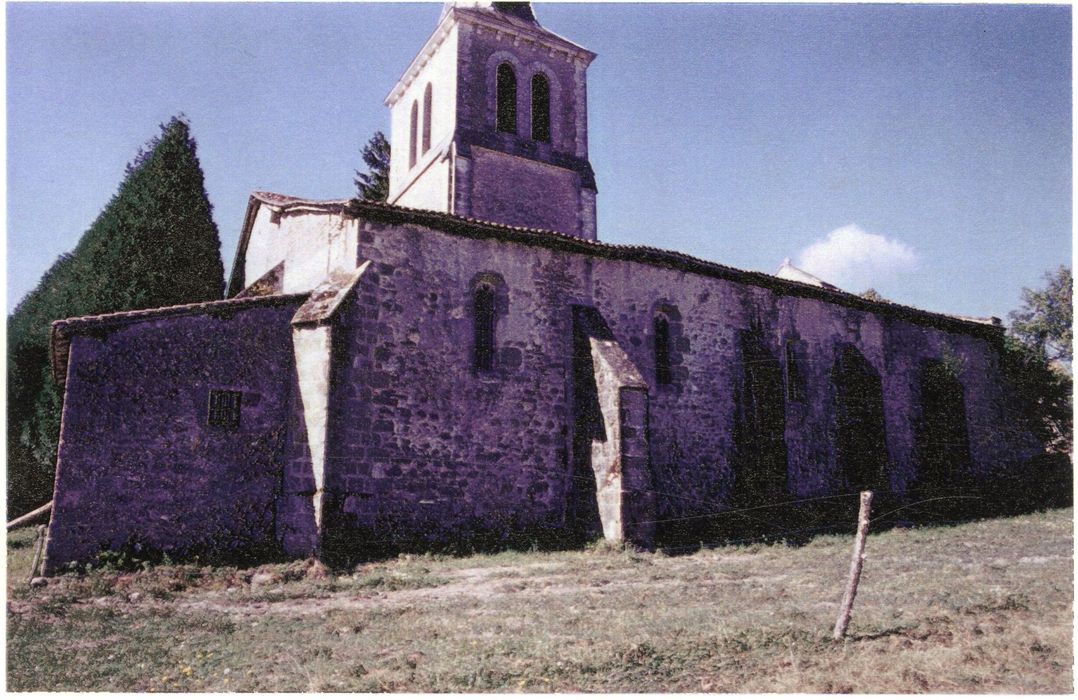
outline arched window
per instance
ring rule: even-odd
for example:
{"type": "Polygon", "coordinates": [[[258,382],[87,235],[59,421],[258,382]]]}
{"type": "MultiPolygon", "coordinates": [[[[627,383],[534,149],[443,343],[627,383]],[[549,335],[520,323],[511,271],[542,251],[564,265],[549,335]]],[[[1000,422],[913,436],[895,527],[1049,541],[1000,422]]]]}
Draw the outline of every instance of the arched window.
{"type": "Polygon", "coordinates": [[[802,355],[801,348],[801,341],[794,339],[787,339],[784,344],[784,380],[787,400],[791,402],[802,402],[805,398],[805,384],[799,364],[799,359],[802,355]]]}
{"type": "Polygon", "coordinates": [[[501,63],[497,69],[497,81],[496,90],[497,104],[496,127],[497,131],[512,133],[517,133],[516,102],[517,98],[517,83],[515,74],[512,67],[509,63],[501,63]]]}
{"type": "Polygon", "coordinates": [[[918,404],[920,416],[915,423],[915,436],[919,465],[915,488],[924,493],[935,492],[942,488],[957,488],[968,474],[971,463],[964,390],[956,368],[951,363],[936,359],[925,359],[920,363],[918,381],[918,404]]]}
{"type": "Polygon", "coordinates": [[[738,331],[739,361],[735,367],[734,396],[734,420],[732,434],[733,449],[732,462],[734,481],[734,502],[756,505],[782,500],[788,489],[788,452],[785,440],[785,406],[783,397],[781,364],[773,353],[766,334],[759,324],[754,324],[748,329],[738,331]]]}
{"type": "Polygon", "coordinates": [[[532,140],[548,143],[551,139],[550,118],[550,86],[547,77],[539,72],[532,76],[531,87],[532,140]]]}
{"type": "Polygon", "coordinates": [[[415,167],[417,159],[417,138],[418,116],[418,103],[414,101],[411,109],[410,126],[409,157],[409,168],[415,167]]]}
{"type": "Polygon", "coordinates": [[[425,88],[424,97],[423,126],[422,131],[422,153],[424,154],[429,150],[431,143],[431,127],[432,105],[432,86],[429,82],[425,88]]]}
{"type": "Polygon", "coordinates": [[[834,388],[834,428],[832,432],[835,442],[836,465],[847,486],[856,490],[877,488],[888,483],[887,469],[888,457],[881,376],[856,347],[851,344],[843,344],[837,348],[831,374],[831,381],[834,388]]]}
{"type": "Polygon", "coordinates": [[[670,342],[670,324],[665,315],[657,315],[654,319],[654,346],[655,374],[657,383],[663,385],[671,383],[670,342]]]}
{"type": "Polygon", "coordinates": [[[474,294],[474,343],[473,356],[474,368],[480,371],[493,369],[494,360],[496,311],[495,306],[496,297],[494,288],[490,284],[482,283],[476,287],[474,294]]]}

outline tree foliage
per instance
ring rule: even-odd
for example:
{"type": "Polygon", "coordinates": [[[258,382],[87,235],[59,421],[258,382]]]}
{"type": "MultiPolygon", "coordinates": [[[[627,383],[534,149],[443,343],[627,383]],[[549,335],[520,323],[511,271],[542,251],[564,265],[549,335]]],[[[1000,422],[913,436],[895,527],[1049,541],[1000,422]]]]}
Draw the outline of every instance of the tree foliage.
{"type": "Polygon", "coordinates": [[[1041,443],[1047,445],[1051,452],[1069,452],[1073,441],[1072,430],[1072,380],[1070,375],[1055,363],[1049,361],[1043,351],[1031,347],[1016,337],[1008,337],[1005,342],[1003,357],[1003,369],[1011,384],[1015,412],[1041,443]]]}
{"type": "Polygon", "coordinates": [[[1049,361],[1059,361],[1069,364],[1072,359],[1072,325],[1073,321],[1072,304],[1072,272],[1069,267],[1061,265],[1056,271],[1045,273],[1046,288],[1033,290],[1024,287],[1022,308],[1009,314],[1012,321],[1011,330],[1013,335],[1030,347],[1041,351],[1049,361]]]}
{"type": "Polygon", "coordinates": [[[126,169],[125,177],[118,190],[80,240],[72,253],[61,255],[8,318],[8,441],[9,517],[39,505],[51,498],[62,395],[52,378],[48,352],[49,328],[53,320],[93,314],[172,305],[222,298],[224,275],[218,231],[213,219],[195,143],[186,120],[178,117],[161,126],[160,134],[144,146],[126,169]]]}
{"type": "Polygon", "coordinates": [[[362,149],[362,159],[368,167],[368,171],[364,173],[357,170],[355,182],[358,198],[369,201],[386,201],[389,193],[390,145],[382,132],[378,130],[362,149]]]}
{"type": "Polygon", "coordinates": [[[1012,385],[1017,411],[1037,438],[1055,452],[1068,452],[1072,444],[1072,379],[1068,370],[1072,354],[1072,279],[1070,267],[1061,266],[1054,272],[1046,273],[1047,286],[1042,290],[1023,289],[1023,308],[1011,313],[1011,334],[1006,340],[1003,358],[1003,368],[1012,385]]]}

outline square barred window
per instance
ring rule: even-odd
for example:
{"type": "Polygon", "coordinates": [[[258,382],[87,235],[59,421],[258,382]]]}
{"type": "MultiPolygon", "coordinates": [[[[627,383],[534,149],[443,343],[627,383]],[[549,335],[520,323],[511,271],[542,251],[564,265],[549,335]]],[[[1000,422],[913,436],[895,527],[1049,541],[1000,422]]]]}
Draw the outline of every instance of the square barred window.
{"type": "Polygon", "coordinates": [[[208,407],[208,425],[213,427],[238,428],[240,423],[241,392],[228,390],[211,390],[209,394],[208,407]]]}

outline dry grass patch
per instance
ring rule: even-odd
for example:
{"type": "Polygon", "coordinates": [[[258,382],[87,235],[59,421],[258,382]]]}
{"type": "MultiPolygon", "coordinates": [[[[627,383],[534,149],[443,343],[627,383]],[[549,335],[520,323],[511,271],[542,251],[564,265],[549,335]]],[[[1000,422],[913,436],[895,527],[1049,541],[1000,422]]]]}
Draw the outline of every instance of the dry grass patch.
{"type": "Polygon", "coordinates": [[[12,690],[484,691],[927,692],[1071,692],[1072,514],[1071,509],[949,527],[897,530],[869,536],[867,560],[848,641],[836,644],[829,639],[848,564],[851,537],[818,537],[804,546],[723,547],[675,557],[614,548],[552,553],[515,552],[467,557],[409,556],[329,574],[304,561],[245,570],[171,566],[130,574],[106,572],[60,577],[41,590],[24,586],[30,558],[18,532],[9,537],[8,684],[12,690]]]}

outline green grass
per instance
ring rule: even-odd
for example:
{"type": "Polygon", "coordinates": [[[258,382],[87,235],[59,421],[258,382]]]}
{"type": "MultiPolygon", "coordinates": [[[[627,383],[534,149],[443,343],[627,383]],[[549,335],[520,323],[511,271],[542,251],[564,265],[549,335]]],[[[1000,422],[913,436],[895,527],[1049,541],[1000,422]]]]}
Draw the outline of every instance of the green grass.
{"type": "Polygon", "coordinates": [[[851,537],[822,536],[799,548],[781,545],[716,548],[676,557],[605,548],[553,553],[512,552],[468,557],[406,556],[325,577],[302,562],[249,569],[161,566],[131,575],[108,570],[60,577],[41,590],[26,587],[33,531],[9,534],[8,686],[10,690],[477,691],[887,692],[1064,693],[1072,692],[1072,513],[1071,509],[948,527],[891,531],[869,536],[866,563],[848,640],[836,644],[829,639],[849,562],[851,537]],[[272,573],[272,582],[253,587],[249,582],[254,573],[272,573]]]}

